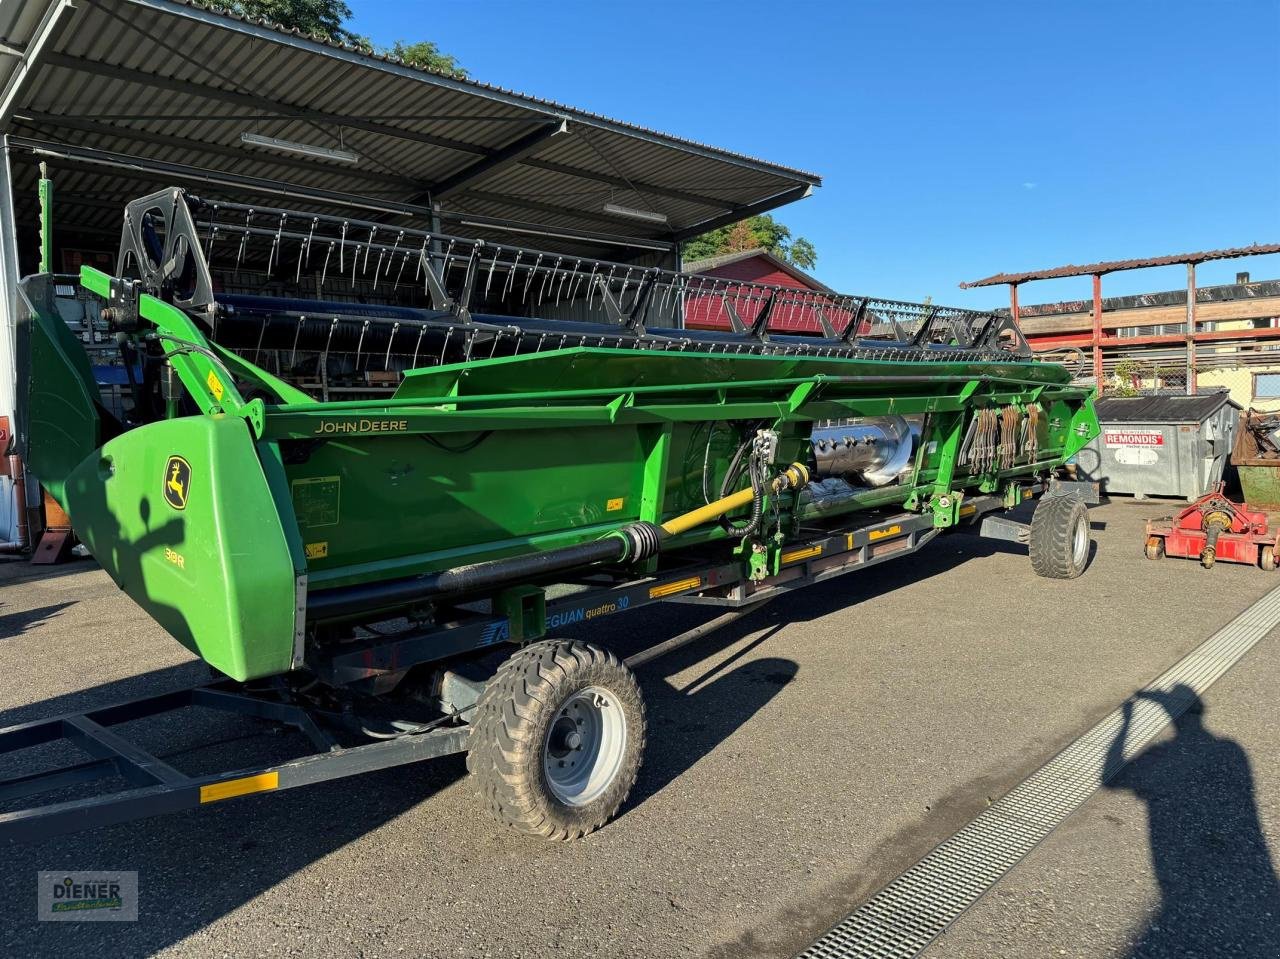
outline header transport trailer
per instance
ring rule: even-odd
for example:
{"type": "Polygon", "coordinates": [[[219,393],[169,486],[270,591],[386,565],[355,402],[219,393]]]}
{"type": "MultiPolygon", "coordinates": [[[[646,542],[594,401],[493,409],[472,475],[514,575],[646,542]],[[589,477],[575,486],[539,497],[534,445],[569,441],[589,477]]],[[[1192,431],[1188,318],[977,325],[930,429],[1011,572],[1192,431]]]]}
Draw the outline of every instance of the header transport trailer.
{"type": "Polygon", "coordinates": [[[539,837],[578,838],[614,817],[636,778],[645,739],[645,707],[630,667],[601,645],[553,638],[562,626],[670,599],[745,606],[921,549],[946,529],[981,521],[985,533],[1027,543],[1037,574],[1072,579],[1085,568],[1090,543],[1085,501],[1056,487],[1041,500],[1029,526],[996,515],[1047,489],[1054,470],[1098,433],[1091,388],[1073,385],[1063,367],[1035,361],[1016,327],[1004,316],[697,277],[315,214],[207,201],[175,187],[127,204],[115,277],[86,267],[77,278],[38,274],[22,283],[20,440],[26,459],[115,583],[218,675],[209,685],[0,730],[0,753],[65,739],[85,749],[91,760],[0,782],[0,837],[28,839],[464,751],[484,801],[502,822],[539,837]],[[287,763],[193,777],[127,739],[121,724],[197,704],[296,726],[316,751],[287,763]],[[130,381],[128,400],[109,410],[85,350],[112,351],[130,381]],[[717,303],[733,329],[699,333],[680,328],[688,303],[717,303]],[[118,773],[131,788],[87,795],[83,785],[118,773]],[[771,333],[781,316],[806,318],[813,335],[771,333]],[[77,791],[22,809],[13,804],[65,786],[77,791]]]}

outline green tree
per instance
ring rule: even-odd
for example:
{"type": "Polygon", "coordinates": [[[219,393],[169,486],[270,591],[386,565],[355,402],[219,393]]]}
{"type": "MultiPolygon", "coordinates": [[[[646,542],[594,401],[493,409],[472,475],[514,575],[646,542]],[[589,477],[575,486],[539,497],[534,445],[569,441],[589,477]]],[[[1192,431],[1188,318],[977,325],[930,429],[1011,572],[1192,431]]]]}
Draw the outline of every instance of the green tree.
{"type": "Polygon", "coordinates": [[[443,53],[434,42],[426,41],[408,44],[398,40],[389,51],[383,51],[399,59],[408,65],[461,79],[467,77],[467,71],[459,65],[453,56],[443,53]]]}
{"type": "Polygon", "coordinates": [[[345,28],[344,23],[352,16],[352,11],[343,0],[228,0],[220,5],[234,13],[276,24],[308,34],[356,46],[368,46],[367,41],[345,28]]]}
{"type": "Polygon", "coordinates": [[[467,73],[452,56],[441,52],[435,43],[428,41],[409,43],[398,41],[390,48],[378,48],[368,38],[352,32],[345,25],[353,13],[344,0],[226,0],[220,5],[230,12],[276,24],[308,34],[353,46],[367,51],[396,57],[408,65],[459,78],[467,77],[467,73]]]}
{"type": "Polygon", "coordinates": [[[700,235],[684,243],[682,247],[682,257],[689,262],[722,254],[762,248],[803,270],[813,270],[817,261],[817,253],[812,243],[803,237],[792,237],[790,229],[766,213],[700,235]]]}

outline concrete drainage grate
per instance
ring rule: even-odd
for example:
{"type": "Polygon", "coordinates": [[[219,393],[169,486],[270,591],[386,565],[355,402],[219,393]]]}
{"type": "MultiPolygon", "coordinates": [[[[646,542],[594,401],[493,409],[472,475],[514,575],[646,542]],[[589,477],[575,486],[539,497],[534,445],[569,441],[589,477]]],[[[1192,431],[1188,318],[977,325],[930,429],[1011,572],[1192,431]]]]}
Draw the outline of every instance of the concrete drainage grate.
{"type": "Polygon", "coordinates": [[[1112,777],[1280,622],[1280,591],[1277,587],[1142,690],[1162,695],[1162,703],[1140,698],[1133,701],[1123,757],[1110,755],[1111,745],[1124,723],[1123,707],[1117,709],[806,949],[799,959],[852,959],[857,956],[884,959],[916,956],[1099,788],[1102,782],[1112,777]]]}

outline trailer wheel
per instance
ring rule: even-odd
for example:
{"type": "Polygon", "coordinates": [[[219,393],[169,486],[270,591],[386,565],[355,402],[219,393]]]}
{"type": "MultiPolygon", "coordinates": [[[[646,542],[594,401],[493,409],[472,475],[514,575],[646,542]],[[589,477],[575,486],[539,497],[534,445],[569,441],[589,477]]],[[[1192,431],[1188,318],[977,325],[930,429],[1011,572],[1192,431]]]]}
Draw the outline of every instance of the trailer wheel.
{"type": "Polygon", "coordinates": [[[1034,572],[1039,576],[1058,579],[1070,579],[1080,576],[1087,563],[1090,542],[1088,512],[1085,502],[1075,496],[1059,496],[1041,500],[1032,517],[1029,541],[1030,558],[1034,572]]]}
{"type": "Polygon", "coordinates": [[[1150,560],[1159,560],[1165,558],[1165,546],[1163,537],[1156,536],[1152,536],[1147,539],[1145,547],[1145,556],[1150,560]]]}
{"type": "Polygon", "coordinates": [[[1277,567],[1277,559],[1273,545],[1268,545],[1262,547],[1260,551],[1259,562],[1260,567],[1265,571],[1274,571],[1277,567]]]}
{"type": "Polygon", "coordinates": [[[480,697],[470,736],[467,764],[489,809],[498,820],[525,834],[552,839],[576,839],[604,825],[617,813],[635,782],[644,751],[647,724],[642,696],[633,672],[611,652],[578,641],[547,640],[522,648],[503,663],[480,697]]]}

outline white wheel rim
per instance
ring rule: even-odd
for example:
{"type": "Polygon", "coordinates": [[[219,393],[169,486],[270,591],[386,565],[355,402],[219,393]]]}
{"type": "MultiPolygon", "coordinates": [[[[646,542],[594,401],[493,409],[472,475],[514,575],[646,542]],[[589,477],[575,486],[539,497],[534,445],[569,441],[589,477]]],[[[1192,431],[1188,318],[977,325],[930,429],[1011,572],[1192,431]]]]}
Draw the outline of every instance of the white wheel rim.
{"type": "Polygon", "coordinates": [[[1076,525],[1073,535],[1072,553],[1074,566],[1083,566],[1088,554],[1089,538],[1089,527],[1087,514],[1080,518],[1076,525]]]}
{"type": "Polygon", "coordinates": [[[561,704],[548,729],[543,747],[543,770],[547,786],[559,801],[570,806],[583,806],[592,802],[608,789],[622,765],[626,749],[627,726],[621,703],[613,693],[601,687],[591,686],[574,693],[561,704]]]}

